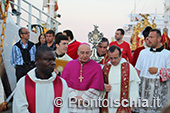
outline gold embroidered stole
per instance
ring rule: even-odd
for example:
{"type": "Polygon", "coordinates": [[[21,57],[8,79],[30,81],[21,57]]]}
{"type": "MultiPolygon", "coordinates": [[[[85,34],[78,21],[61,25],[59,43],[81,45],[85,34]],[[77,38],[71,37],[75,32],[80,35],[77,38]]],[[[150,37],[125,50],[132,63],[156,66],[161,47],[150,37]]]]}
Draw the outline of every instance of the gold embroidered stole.
{"type": "MultiPolygon", "coordinates": [[[[129,74],[130,70],[129,63],[128,62],[124,62],[121,66],[121,89],[120,96],[121,94],[120,99],[120,103],[122,103],[122,100],[125,99],[129,100],[129,86],[130,72],[129,74]]],[[[117,109],[117,112],[115,113],[130,113],[130,111],[129,107],[125,107],[121,106],[117,109]]],[[[124,102],[124,105],[128,104],[128,102],[124,102]]]]}
{"type": "MultiPolygon", "coordinates": [[[[120,102],[120,104],[123,99],[127,99],[128,101],[129,97],[129,85],[130,73],[129,73],[130,71],[129,64],[128,62],[124,62],[121,66],[121,83],[120,102]]],[[[111,67],[111,64],[106,63],[108,64],[104,65],[103,69],[104,81],[107,84],[109,84],[108,80],[109,76],[109,72],[111,67]]],[[[130,111],[129,107],[124,107],[120,106],[117,110],[117,112],[115,113],[130,113],[130,111]]],[[[101,109],[101,113],[108,113],[108,107],[102,107],[101,109]]],[[[106,92],[105,100],[106,99],[108,99],[108,92],[106,92]]],[[[107,101],[104,101],[104,104],[105,106],[108,105],[107,101]]],[[[124,103],[124,105],[128,104],[129,103],[124,103]]]]}
{"type": "MultiPolygon", "coordinates": [[[[104,65],[103,70],[104,79],[104,83],[109,84],[108,81],[108,79],[109,75],[108,77],[111,66],[111,64],[108,64],[108,63],[104,65]]],[[[108,113],[108,107],[102,107],[101,109],[101,113],[108,113]]],[[[108,99],[108,92],[106,92],[105,99],[108,99]]],[[[105,106],[108,105],[107,101],[104,101],[104,104],[105,106]]]]}
{"type": "Polygon", "coordinates": [[[109,53],[106,53],[106,56],[105,54],[104,59],[101,59],[103,60],[99,63],[104,65],[109,61],[108,54],[109,53]]]}

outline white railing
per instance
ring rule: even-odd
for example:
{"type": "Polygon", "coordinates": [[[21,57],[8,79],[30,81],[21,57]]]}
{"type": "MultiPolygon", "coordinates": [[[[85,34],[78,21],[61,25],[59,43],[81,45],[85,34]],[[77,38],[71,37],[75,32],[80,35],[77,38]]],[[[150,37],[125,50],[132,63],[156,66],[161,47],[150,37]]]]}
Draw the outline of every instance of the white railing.
{"type": "Polygon", "coordinates": [[[34,23],[41,25],[43,25],[41,24],[45,25],[45,28],[48,29],[52,29],[56,31],[57,33],[58,29],[58,25],[62,24],[56,20],[56,19],[52,17],[48,14],[43,11],[37,7],[25,0],[18,0],[16,5],[15,3],[14,3],[10,1],[10,3],[15,4],[13,5],[17,6],[17,11],[21,12],[22,13],[21,15],[16,17],[16,20],[13,21],[15,21],[17,25],[21,26],[21,21],[25,22],[28,27],[28,30],[31,31],[31,24],[34,23]],[[34,21],[33,23],[33,20],[36,20],[36,22],[34,21]],[[26,9],[27,8],[29,9],[26,9]]]}

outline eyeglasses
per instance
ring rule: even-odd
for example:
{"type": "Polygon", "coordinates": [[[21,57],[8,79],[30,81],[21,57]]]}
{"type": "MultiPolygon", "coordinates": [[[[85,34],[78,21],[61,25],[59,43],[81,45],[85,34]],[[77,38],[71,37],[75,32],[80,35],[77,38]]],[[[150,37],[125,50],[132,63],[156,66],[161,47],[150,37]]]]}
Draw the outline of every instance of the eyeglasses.
{"type": "Polygon", "coordinates": [[[21,33],[24,34],[29,34],[31,32],[24,32],[26,33],[21,33]]]}

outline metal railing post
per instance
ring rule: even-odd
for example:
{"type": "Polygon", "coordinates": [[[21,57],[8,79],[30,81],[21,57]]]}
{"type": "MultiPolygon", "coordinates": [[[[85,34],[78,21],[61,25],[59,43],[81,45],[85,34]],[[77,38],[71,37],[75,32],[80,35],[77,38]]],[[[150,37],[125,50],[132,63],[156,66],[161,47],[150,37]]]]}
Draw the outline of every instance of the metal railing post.
{"type": "Polygon", "coordinates": [[[42,13],[43,12],[39,11],[39,18],[37,23],[41,25],[42,23],[42,13]]]}
{"type": "Polygon", "coordinates": [[[28,22],[28,30],[31,31],[31,27],[32,19],[31,20],[32,14],[32,6],[33,5],[29,4],[29,9],[28,22]]]}
{"type": "Polygon", "coordinates": [[[54,16],[51,16],[55,14],[52,12],[54,9],[54,0],[52,0],[52,3],[47,4],[51,7],[50,9],[51,11],[50,12],[52,13],[48,14],[46,13],[35,6],[27,1],[28,0],[17,0],[17,4],[16,4],[12,2],[16,7],[17,5],[17,11],[20,12],[22,11],[22,14],[16,17],[16,21],[15,21],[18,26],[21,26],[22,22],[21,24],[22,21],[26,22],[27,26],[28,26],[28,30],[31,31],[31,24],[33,20],[31,19],[34,18],[35,18],[37,22],[37,24],[42,25],[42,23],[44,23],[47,29],[53,29],[54,25],[55,26],[54,24],[58,25],[57,26],[61,24],[56,20],[55,21],[54,16]],[[33,11],[34,9],[39,12],[39,15],[36,15],[32,13],[32,9],[33,11]],[[43,18],[44,16],[48,18],[45,21],[45,18],[43,18]],[[26,4],[28,7],[28,9],[26,8],[25,7],[26,4]],[[23,4],[21,3],[25,3],[24,6],[22,6],[23,4]],[[26,14],[28,15],[25,15],[26,14]]]}
{"type": "MultiPolygon", "coordinates": [[[[18,5],[17,8],[18,12],[21,12],[21,0],[18,0],[17,5],[18,5]]],[[[20,19],[21,19],[20,15],[18,16],[17,17],[17,25],[21,26],[20,25],[20,19]]]]}

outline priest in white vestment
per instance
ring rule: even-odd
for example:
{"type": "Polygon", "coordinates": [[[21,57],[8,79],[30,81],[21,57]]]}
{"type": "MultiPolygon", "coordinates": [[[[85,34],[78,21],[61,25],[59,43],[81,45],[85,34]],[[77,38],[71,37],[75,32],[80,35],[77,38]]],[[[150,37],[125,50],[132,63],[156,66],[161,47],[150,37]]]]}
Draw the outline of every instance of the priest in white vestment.
{"type": "Polygon", "coordinates": [[[170,51],[167,50],[162,47],[160,41],[161,43],[161,33],[160,31],[156,29],[152,29],[149,34],[149,43],[151,48],[148,48],[141,51],[140,53],[135,67],[140,75],[141,80],[140,89],[140,95],[141,99],[148,99],[149,103],[149,107],[143,108],[141,107],[139,110],[140,113],[160,113],[163,106],[165,106],[168,102],[169,104],[170,92],[170,83],[168,75],[169,77],[170,75],[170,51]],[[158,105],[154,103],[155,99],[160,99],[159,104],[160,105],[158,105]]]}
{"type": "Polygon", "coordinates": [[[67,84],[64,79],[63,79],[58,76],[53,72],[55,65],[55,55],[51,48],[50,48],[46,46],[41,46],[37,49],[35,57],[36,64],[36,68],[35,68],[28,72],[28,74],[20,79],[17,84],[16,91],[14,95],[13,108],[13,113],[71,113],[69,112],[68,103],[68,88],[67,84]],[[53,101],[58,98],[60,98],[64,101],[53,101]],[[57,107],[57,105],[61,104],[63,103],[62,107],[57,107]]]}
{"type": "MultiPolygon", "coordinates": [[[[120,48],[114,45],[109,48],[108,55],[110,61],[106,64],[105,64],[103,69],[105,84],[106,95],[105,100],[106,99],[119,100],[121,103],[121,98],[129,100],[130,99],[131,99],[137,102],[137,100],[139,97],[139,89],[138,91],[140,80],[136,71],[134,67],[123,58],[121,58],[121,52],[120,48]],[[120,95],[123,94],[122,96],[120,95]]],[[[130,113],[131,110],[129,105],[126,109],[119,109],[119,107],[115,107],[113,104],[113,106],[106,108],[102,108],[102,112],[100,113],[117,113],[121,112],[130,113]]],[[[111,104],[110,102],[109,104],[111,104]]],[[[129,103],[130,105],[130,102],[129,103]]]]}

